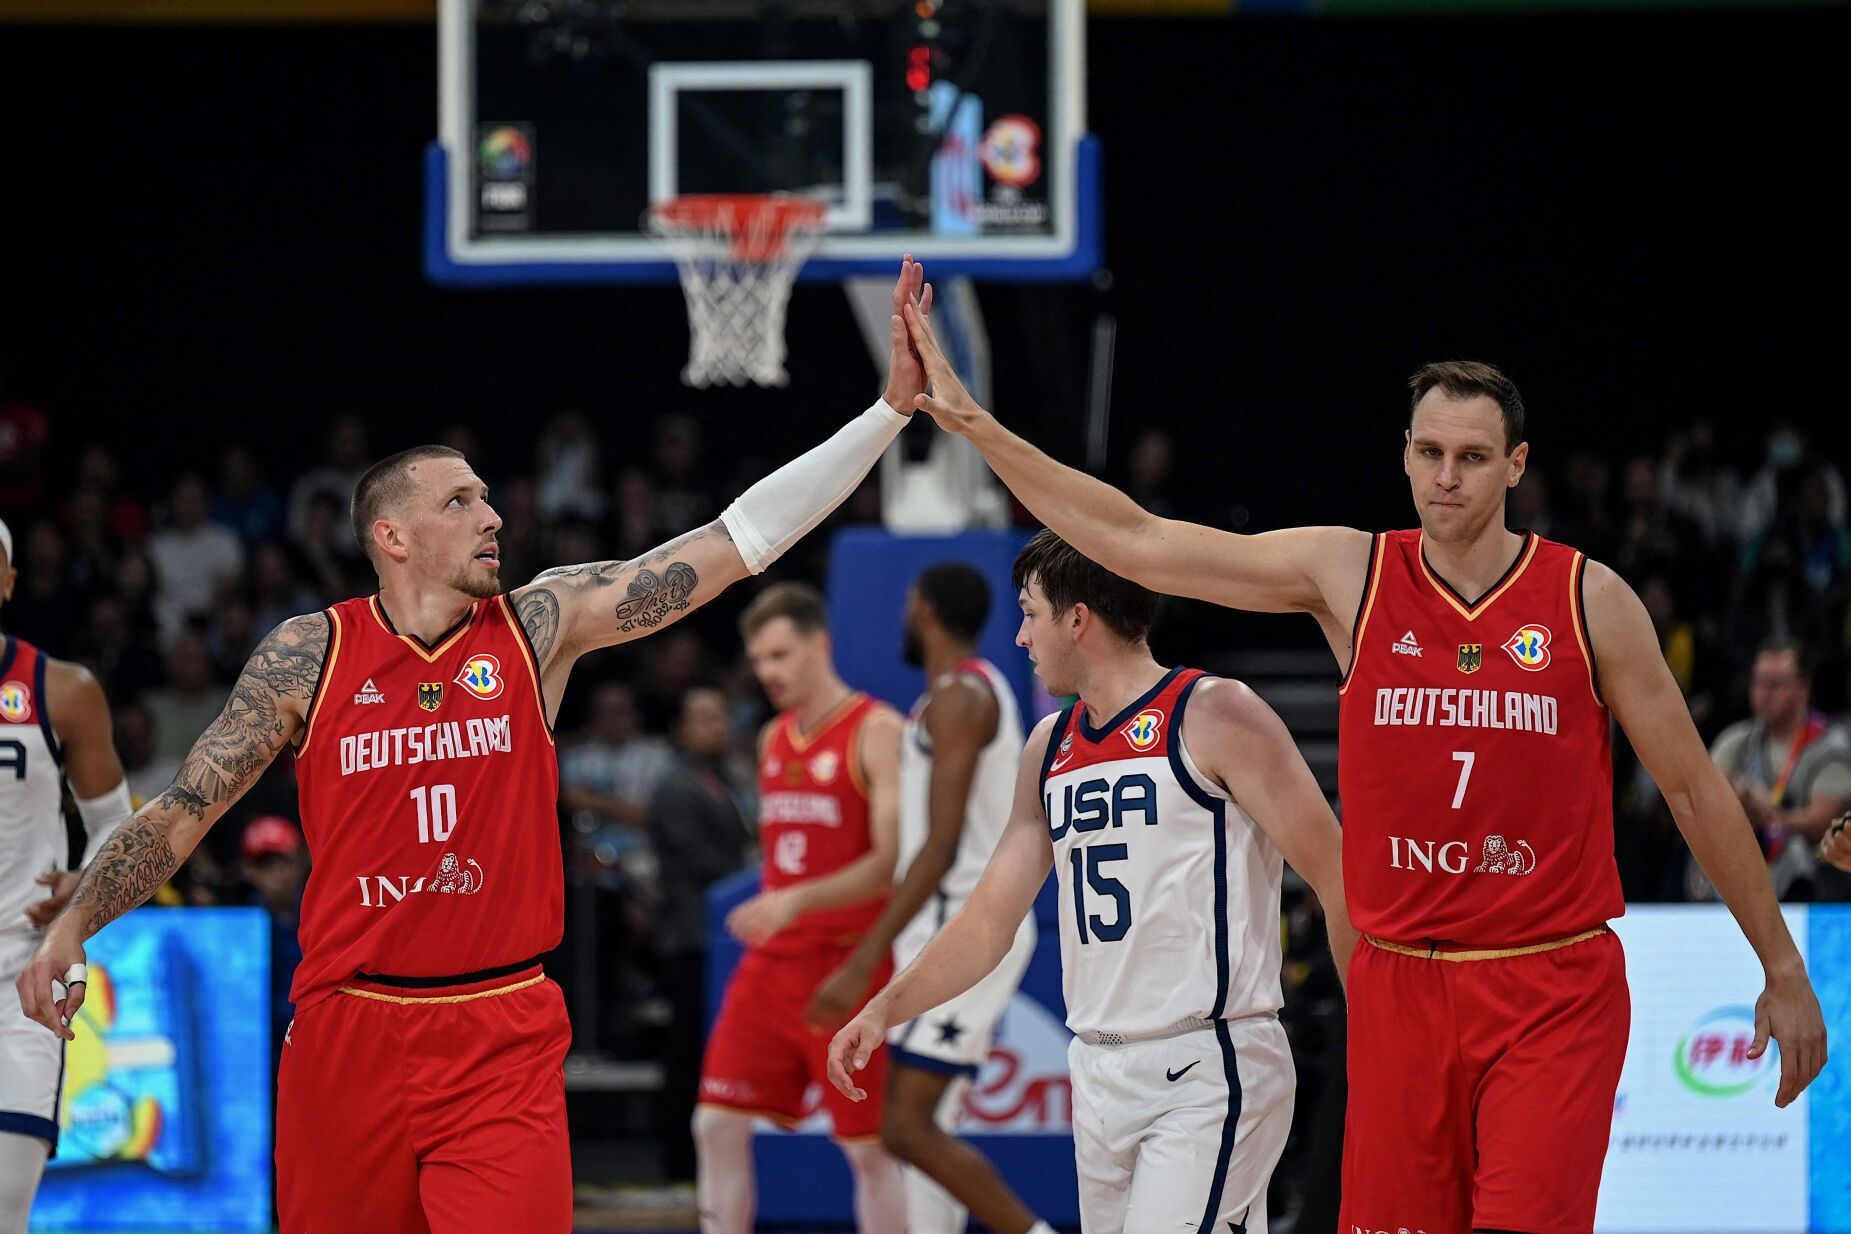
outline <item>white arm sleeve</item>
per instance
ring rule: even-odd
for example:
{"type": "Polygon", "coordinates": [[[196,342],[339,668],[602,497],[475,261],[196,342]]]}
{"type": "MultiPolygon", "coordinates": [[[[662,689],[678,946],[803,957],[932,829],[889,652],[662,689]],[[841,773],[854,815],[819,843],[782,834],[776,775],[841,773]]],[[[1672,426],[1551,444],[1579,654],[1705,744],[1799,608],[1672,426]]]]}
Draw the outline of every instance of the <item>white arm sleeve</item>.
{"type": "Polygon", "coordinates": [[[825,441],[752,485],[720,515],[749,571],[758,575],[833,511],[856,488],[910,419],[880,400],[825,441]]]}
{"type": "Polygon", "coordinates": [[[76,802],[88,838],[82,862],[86,867],[113,831],[133,813],[132,799],[125,779],[113,789],[97,797],[76,802]]]}

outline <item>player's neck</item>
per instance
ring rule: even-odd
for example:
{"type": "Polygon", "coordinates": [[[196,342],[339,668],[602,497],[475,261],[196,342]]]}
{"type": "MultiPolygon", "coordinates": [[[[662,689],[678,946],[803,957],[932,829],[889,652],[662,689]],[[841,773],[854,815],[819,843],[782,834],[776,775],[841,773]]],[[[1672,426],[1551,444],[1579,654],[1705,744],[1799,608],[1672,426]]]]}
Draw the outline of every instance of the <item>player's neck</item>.
{"type": "Polygon", "coordinates": [[[954,672],[960,664],[975,656],[975,647],[969,644],[948,640],[938,643],[928,643],[924,649],[924,669],[928,684],[935,683],[943,677],[954,672]]]}
{"type": "Polygon", "coordinates": [[[1431,569],[1458,594],[1474,601],[1483,596],[1503,578],[1513,564],[1525,540],[1522,534],[1506,530],[1500,521],[1469,540],[1449,542],[1428,534],[1422,535],[1421,548],[1431,569]]]}
{"type": "Polygon", "coordinates": [[[798,731],[806,736],[812,735],[853,695],[853,690],[832,673],[802,704],[792,709],[798,731]]]}
{"type": "Polygon", "coordinates": [[[1106,722],[1148,692],[1164,677],[1168,670],[1153,659],[1146,644],[1140,643],[1124,654],[1086,663],[1078,684],[1080,696],[1085,702],[1089,721],[1097,725],[1106,722]]]}
{"type": "Polygon", "coordinates": [[[410,583],[395,583],[382,580],[378,599],[394,630],[399,634],[413,636],[429,646],[438,642],[458,624],[474,602],[449,588],[422,590],[410,583]]]}

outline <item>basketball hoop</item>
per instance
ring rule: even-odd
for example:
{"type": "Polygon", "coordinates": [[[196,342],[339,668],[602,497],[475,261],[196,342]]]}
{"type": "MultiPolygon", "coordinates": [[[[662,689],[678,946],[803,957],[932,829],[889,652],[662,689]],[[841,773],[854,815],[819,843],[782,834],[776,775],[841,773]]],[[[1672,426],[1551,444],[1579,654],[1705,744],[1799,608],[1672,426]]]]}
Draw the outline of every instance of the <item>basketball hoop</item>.
{"type": "Polygon", "coordinates": [[[686,195],[651,208],[646,225],[670,247],[687,300],[691,339],[690,359],[681,376],[685,384],[702,388],[716,384],[782,386],[789,380],[784,365],[786,308],[796,274],[819,242],[826,214],[823,203],[787,195],[686,195]]]}

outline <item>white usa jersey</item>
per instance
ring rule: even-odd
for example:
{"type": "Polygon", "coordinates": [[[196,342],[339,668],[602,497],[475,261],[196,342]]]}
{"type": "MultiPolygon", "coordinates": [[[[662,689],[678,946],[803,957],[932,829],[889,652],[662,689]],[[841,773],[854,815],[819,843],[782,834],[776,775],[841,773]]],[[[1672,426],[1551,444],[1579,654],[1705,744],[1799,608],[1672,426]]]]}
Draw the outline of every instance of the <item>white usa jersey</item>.
{"type": "Polygon", "coordinates": [[[45,703],[47,658],[37,647],[16,638],[6,637],[0,651],[0,945],[0,952],[14,954],[38,934],[23,915],[30,904],[47,896],[47,889],[34,881],[41,875],[68,865],[68,844],[62,810],[63,777],[61,753],[45,703]]]}
{"type": "Polygon", "coordinates": [[[1079,1034],[1146,1036],[1204,1021],[1275,1015],[1282,1003],[1280,913],[1283,858],[1250,817],[1198,769],[1181,740],[1187,702],[1204,673],[1176,667],[1146,694],[1100,728],[1088,724],[1083,700],[1058,717],[1043,758],[1041,783],[1059,883],[1063,980],[1069,1028],[1079,1034]]]}
{"type": "MultiPolygon", "coordinates": [[[[980,752],[966,805],[965,821],[955,858],[941,881],[937,896],[921,910],[921,915],[932,914],[941,925],[962,906],[976,886],[1003,833],[1011,811],[1020,756],[1024,739],[1014,692],[999,670],[987,661],[975,658],[965,661],[932,688],[942,687],[961,675],[982,679],[996,699],[998,714],[995,734],[980,752]]],[[[930,830],[929,799],[934,751],[920,719],[932,693],[929,689],[914,705],[905,721],[901,749],[897,871],[904,872],[924,847],[930,830]]]]}

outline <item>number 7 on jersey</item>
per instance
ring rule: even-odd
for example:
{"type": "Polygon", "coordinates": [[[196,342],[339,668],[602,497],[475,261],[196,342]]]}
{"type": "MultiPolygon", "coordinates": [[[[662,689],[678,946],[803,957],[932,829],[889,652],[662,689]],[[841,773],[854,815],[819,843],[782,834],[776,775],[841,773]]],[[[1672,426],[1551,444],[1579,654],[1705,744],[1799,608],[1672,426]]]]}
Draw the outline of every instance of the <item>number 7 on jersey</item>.
{"type": "Polygon", "coordinates": [[[1475,751],[1456,751],[1451,754],[1454,761],[1462,764],[1458,781],[1451,807],[1456,810],[1461,809],[1475,762],[1475,751]]]}

